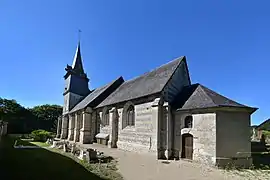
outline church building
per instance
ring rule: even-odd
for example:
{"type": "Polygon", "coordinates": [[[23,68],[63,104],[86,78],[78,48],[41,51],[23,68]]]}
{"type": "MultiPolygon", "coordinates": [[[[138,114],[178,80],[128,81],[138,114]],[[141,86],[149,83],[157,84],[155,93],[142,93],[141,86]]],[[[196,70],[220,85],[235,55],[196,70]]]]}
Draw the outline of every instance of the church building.
{"type": "Polygon", "coordinates": [[[121,76],[105,85],[94,89],[89,89],[88,84],[89,80],[83,66],[80,47],[80,42],[78,44],[72,66],[67,65],[64,77],[65,81],[63,114],[58,120],[57,137],[61,139],[84,144],[98,143],[111,148],[118,148],[124,150],[142,153],[150,153],[155,154],[157,159],[176,159],[183,158],[211,165],[224,165],[234,159],[235,163],[239,165],[249,166],[251,162],[250,121],[251,115],[258,109],[241,104],[219,94],[201,84],[193,84],[191,81],[187,64],[187,60],[185,56],[180,57],[160,66],[153,70],[140,76],[130,80],[126,80],[121,76]]]}

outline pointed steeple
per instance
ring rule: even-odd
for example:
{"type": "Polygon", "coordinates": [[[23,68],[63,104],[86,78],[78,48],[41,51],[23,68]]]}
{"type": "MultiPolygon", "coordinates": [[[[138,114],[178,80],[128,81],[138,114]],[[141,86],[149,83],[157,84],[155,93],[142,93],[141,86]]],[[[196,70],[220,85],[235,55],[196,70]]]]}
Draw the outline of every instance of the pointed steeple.
{"type": "Polygon", "coordinates": [[[73,62],[72,67],[73,70],[78,73],[84,74],[84,72],[82,60],[80,49],[80,42],[79,40],[77,47],[73,62]]]}
{"type": "Polygon", "coordinates": [[[64,94],[63,92],[64,98],[64,104],[63,113],[66,113],[74,107],[81,100],[86,96],[88,95],[90,91],[89,88],[88,84],[89,80],[86,73],[84,72],[82,60],[80,49],[80,41],[78,41],[78,43],[77,47],[72,66],[68,65],[66,66],[65,71],[66,69],[66,74],[64,75],[65,83],[64,94]]]}

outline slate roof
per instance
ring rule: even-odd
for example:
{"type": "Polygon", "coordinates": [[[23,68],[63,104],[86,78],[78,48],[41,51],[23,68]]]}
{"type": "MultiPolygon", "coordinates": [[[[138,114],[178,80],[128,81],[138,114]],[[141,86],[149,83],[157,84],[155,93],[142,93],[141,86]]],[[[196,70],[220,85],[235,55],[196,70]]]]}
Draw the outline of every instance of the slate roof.
{"type": "Polygon", "coordinates": [[[101,107],[118,103],[134,99],[145,96],[150,95],[161,92],[173,74],[180,63],[185,57],[183,56],[178,58],[151,71],[131,80],[125,82],[115,91],[101,103],[96,107],[101,107]]]}
{"type": "Polygon", "coordinates": [[[256,127],[256,129],[261,130],[266,130],[270,131],[270,119],[268,119],[266,120],[256,127]]]}
{"type": "Polygon", "coordinates": [[[72,69],[76,69],[77,70],[81,73],[83,74],[84,73],[82,59],[80,49],[80,43],[79,41],[77,47],[73,62],[72,67],[72,69]]]}
{"type": "Polygon", "coordinates": [[[175,109],[176,107],[183,110],[183,109],[187,110],[188,109],[197,109],[215,107],[236,107],[253,109],[254,111],[258,108],[252,108],[234,101],[213,91],[206,87],[200,84],[194,84],[183,88],[183,89],[179,94],[178,96],[172,104],[172,105],[175,109]]]}
{"type": "Polygon", "coordinates": [[[97,99],[101,97],[101,98],[105,99],[108,94],[109,94],[121,85],[124,81],[122,76],[112,82],[106,85],[101,87],[94,90],[87,96],[74,107],[69,113],[72,113],[79,110],[87,107],[88,106],[94,106],[98,104],[99,103],[94,103],[97,99]],[[105,92],[106,90],[107,92],[107,93],[105,92]]]}

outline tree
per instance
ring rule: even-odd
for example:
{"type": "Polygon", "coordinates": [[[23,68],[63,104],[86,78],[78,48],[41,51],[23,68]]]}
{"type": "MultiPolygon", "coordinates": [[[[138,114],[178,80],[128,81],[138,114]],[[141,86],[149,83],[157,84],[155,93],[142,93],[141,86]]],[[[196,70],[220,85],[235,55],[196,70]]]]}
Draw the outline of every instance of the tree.
{"type": "Polygon", "coordinates": [[[22,133],[31,132],[34,128],[33,123],[33,117],[30,111],[25,108],[18,103],[17,104],[16,100],[10,100],[2,98],[0,98],[0,120],[7,121],[9,124],[8,129],[8,133],[22,133]]]}
{"type": "Polygon", "coordinates": [[[62,114],[62,106],[56,105],[52,105],[46,104],[44,105],[36,106],[28,110],[32,111],[31,112],[35,117],[37,121],[39,130],[40,129],[43,129],[49,131],[56,132],[57,125],[57,121],[58,117],[62,114]]]}
{"type": "Polygon", "coordinates": [[[58,105],[51,105],[45,104],[47,105],[34,106],[36,107],[26,109],[14,100],[10,100],[2,98],[0,98],[0,120],[6,121],[9,123],[8,126],[8,133],[19,133],[17,134],[25,133],[29,133],[36,129],[42,129],[55,132],[56,131],[57,121],[58,117],[62,114],[62,107],[58,105]]]}

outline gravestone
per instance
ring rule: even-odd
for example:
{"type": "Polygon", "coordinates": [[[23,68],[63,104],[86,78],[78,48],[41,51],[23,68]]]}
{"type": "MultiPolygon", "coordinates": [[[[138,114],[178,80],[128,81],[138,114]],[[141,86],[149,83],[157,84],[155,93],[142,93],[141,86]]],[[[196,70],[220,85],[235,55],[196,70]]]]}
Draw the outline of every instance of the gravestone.
{"type": "Polygon", "coordinates": [[[67,152],[67,144],[64,144],[63,147],[63,151],[66,152],[67,152]]]}
{"type": "Polygon", "coordinates": [[[91,160],[96,160],[97,158],[97,154],[98,154],[97,150],[93,149],[87,149],[86,154],[86,160],[89,164],[91,160]]]}
{"type": "Polygon", "coordinates": [[[71,144],[71,153],[74,154],[75,154],[75,149],[76,145],[75,144],[71,144]]]}
{"type": "Polygon", "coordinates": [[[54,148],[56,147],[57,148],[61,147],[59,146],[63,147],[61,145],[65,142],[58,141],[54,141],[53,140],[52,145],[51,147],[54,148]]]}
{"type": "Polygon", "coordinates": [[[80,150],[80,154],[78,158],[82,160],[86,159],[85,158],[85,152],[82,150],[80,150]]]}
{"type": "Polygon", "coordinates": [[[51,147],[54,148],[57,146],[57,141],[53,141],[53,143],[51,147]]]}

